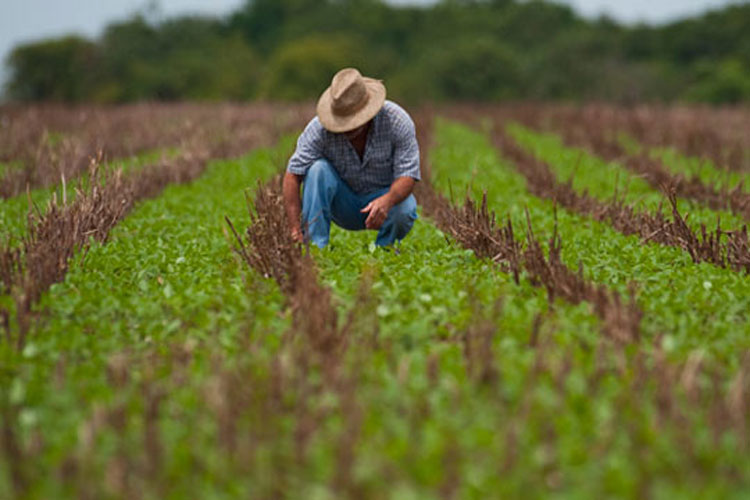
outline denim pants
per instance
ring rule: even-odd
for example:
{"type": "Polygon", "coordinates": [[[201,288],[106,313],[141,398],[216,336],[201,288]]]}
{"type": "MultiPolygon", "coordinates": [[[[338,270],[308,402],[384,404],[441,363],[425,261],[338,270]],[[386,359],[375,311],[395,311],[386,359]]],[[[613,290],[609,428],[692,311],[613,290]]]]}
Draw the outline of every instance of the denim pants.
{"type": "MultiPolygon", "coordinates": [[[[362,195],[357,194],[343,181],[330,163],[324,159],[319,159],[310,167],[305,177],[303,185],[302,210],[303,227],[312,243],[321,248],[329,243],[330,221],[347,230],[363,230],[368,213],[361,213],[362,209],[373,200],[387,193],[390,188],[385,188],[362,195]]],[[[412,227],[417,217],[416,202],[414,195],[409,195],[405,200],[391,208],[376,238],[376,246],[388,246],[405,237],[412,227]]]]}

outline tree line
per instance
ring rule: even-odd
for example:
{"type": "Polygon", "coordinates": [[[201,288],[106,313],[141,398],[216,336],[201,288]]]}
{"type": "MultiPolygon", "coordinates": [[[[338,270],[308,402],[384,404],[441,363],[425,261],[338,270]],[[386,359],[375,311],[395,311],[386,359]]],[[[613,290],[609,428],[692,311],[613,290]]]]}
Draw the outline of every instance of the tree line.
{"type": "Polygon", "coordinates": [[[455,100],[480,101],[514,99],[550,100],[667,101],[733,103],[750,101],[750,4],[735,5],[665,25],[625,26],[605,17],[589,21],[569,7],[540,0],[445,0],[429,6],[394,6],[379,0],[248,0],[241,8],[224,18],[192,17],[158,19],[143,12],[108,26],[97,40],[71,36],[21,45],[12,51],[7,61],[11,74],[4,93],[12,100],[116,103],[147,99],[166,100],[299,100],[317,98],[336,70],[346,66],[359,67],[363,73],[385,80],[390,95],[407,102],[455,100]]]}

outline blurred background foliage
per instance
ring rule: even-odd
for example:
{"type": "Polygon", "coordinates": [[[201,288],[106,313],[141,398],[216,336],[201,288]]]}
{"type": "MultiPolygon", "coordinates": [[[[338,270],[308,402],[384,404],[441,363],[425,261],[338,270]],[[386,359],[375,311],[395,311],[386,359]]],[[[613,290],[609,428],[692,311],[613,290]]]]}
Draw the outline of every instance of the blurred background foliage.
{"type": "Polygon", "coordinates": [[[73,36],[17,46],[7,60],[12,75],[4,91],[10,99],[20,101],[52,100],[73,102],[88,101],[111,103],[148,99],[169,100],[240,100],[257,99],[294,100],[315,99],[328,84],[335,70],[356,65],[364,74],[385,80],[391,97],[413,104],[425,100],[499,100],[503,99],[645,101],[680,101],[718,103],[750,102],[750,4],[734,5],[696,17],[661,26],[625,26],[605,17],[585,20],[569,7],[539,0],[446,0],[427,7],[395,6],[379,0],[249,0],[237,11],[224,19],[188,17],[156,21],[143,14],[109,25],[99,39],[91,40],[73,36]]]}

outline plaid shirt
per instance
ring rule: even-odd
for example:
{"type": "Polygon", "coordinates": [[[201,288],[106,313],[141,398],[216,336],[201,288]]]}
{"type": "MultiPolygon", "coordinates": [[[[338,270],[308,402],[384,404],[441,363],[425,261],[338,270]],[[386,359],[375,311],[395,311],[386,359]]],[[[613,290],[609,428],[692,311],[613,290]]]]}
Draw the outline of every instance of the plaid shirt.
{"type": "Polygon", "coordinates": [[[387,101],[373,120],[368,135],[362,161],[345,134],[332,133],[326,130],[317,117],[312,119],[298,139],[296,150],[290,159],[287,168],[288,172],[299,175],[305,175],[312,164],[318,159],[325,158],[332,164],[346,184],[357,194],[365,194],[390,186],[396,178],[405,176],[420,180],[420,167],[419,150],[413,121],[404,109],[392,101],[387,101]]]}

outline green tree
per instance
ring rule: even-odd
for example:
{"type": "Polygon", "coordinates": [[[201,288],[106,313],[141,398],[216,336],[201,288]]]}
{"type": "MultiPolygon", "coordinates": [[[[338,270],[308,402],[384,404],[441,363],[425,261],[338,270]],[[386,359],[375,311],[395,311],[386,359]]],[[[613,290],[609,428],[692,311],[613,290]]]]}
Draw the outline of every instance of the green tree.
{"type": "Polygon", "coordinates": [[[518,61],[513,52],[502,44],[488,37],[472,38],[457,40],[450,40],[431,51],[423,62],[412,69],[406,79],[397,80],[397,91],[402,92],[410,99],[431,98],[446,100],[492,100],[513,98],[519,95],[517,91],[521,77],[518,61]]]}
{"type": "Polygon", "coordinates": [[[51,40],[19,46],[12,51],[8,59],[8,63],[11,70],[11,76],[6,88],[9,98],[22,101],[50,100],[65,101],[80,101],[86,99],[94,82],[94,77],[99,61],[97,48],[95,44],[81,37],[71,36],[55,40],[51,40]]]}
{"type": "Polygon", "coordinates": [[[261,96],[265,98],[291,100],[301,100],[315,98],[329,85],[334,74],[342,68],[350,66],[360,66],[361,60],[357,49],[358,45],[356,41],[348,37],[339,35],[326,37],[315,36],[288,43],[280,48],[269,62],[266,75],[261,85],[261,96]]]}
{"type": "Polygon", "coordinates": [[[229,23],[231,29],[241,32],[253,46],[258,47],[264,55],[270,55],[284,40],[284,30],[292,26],[305,23],[310,17],[327,10],[329,0],[248,0],[243,8],[231,16],[229,23]]]}
{"type": "Polygon", "coordinates": [[[156,16],[140,15],[110,25],[96,42],[74,37],[21,46],[8,59],[12,75],[6,91],[12,99],[119,102],[143,99],[245,99],[257,97],[280,99],[306,99],[316,97],[336,70],[353,64],[366,74],[387,80],[390,95],[402,100],[449,99],[474,100],[521,98],[581,100],[602,99],[621,101],[665,99],[701,100],[715,103],[748,101],[746,83],[750,57],[750,5],[736,5],[663,26],[623,26],[608,18],[585,20],[569,7],[545,0],[446,0],[423,6],[399,6],[380,0],[247,0],[242,8],[224,20],[194,17],[160,20],[156,16]]]}
{"type": "Polygon", "coordinates": [[[165,100],[188,99],[245,99],[253,97],[257,89],[260,62],[255,53],[239,35],[223,33],[220,24],[213,20],[194,17],[187,17],[172,19],[155,26],[149,25],[142,16],[137,16],[126,22],[111,26],[105,33],[101,43],[108,56],[104,73],[108,76],[100,85],[94,98],[103,101],[124,101],[155,98],[165,100]]]}
{"type": "Polygon", "coordinates": [[[750,68],[738,59],[725,59],[717,64],[708,62],[700,63],[697,71],[698,77],[697,82],[687,89],[685,96],[688,100],[700,102],[707,102],[715,104],[730,103],[739,103],[745,101],[750,101],[750,68]]]}

